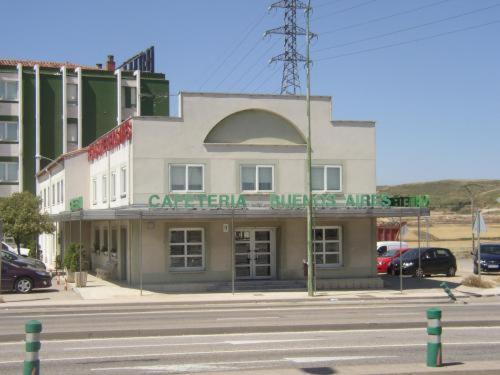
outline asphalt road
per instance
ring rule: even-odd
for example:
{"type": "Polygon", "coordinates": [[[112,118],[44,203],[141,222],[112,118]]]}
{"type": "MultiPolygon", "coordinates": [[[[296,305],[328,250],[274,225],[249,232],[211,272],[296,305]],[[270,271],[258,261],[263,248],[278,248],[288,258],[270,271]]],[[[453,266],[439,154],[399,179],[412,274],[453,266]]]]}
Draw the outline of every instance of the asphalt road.
{"type": "Polygon", "coordinates": [[[443,324],[444,360],[449,365],[445,371],[458,371],[471,366],[477,374],[480,368],[491,369],[483,373],[500,373],[498,354],[500,350],[500,300],[496,298],[470,298],[467,303],[452,304],[443,299],[429,300],[339,302],[334,300],[243,303],[125,305],[76,307],[19,308],[0,311],[0,374],[20,374],[24,352],[21,339],[24,321],[34,318],[43,322],[41,361],[43,374],[77,374],[222,373],[239,372],[279,374],[310,373],[357,373],[363,369],[364,373],[397,373],[425,371],[426,326],[425,311],[430,306],[440,306],[443,311],[443,324]]]}

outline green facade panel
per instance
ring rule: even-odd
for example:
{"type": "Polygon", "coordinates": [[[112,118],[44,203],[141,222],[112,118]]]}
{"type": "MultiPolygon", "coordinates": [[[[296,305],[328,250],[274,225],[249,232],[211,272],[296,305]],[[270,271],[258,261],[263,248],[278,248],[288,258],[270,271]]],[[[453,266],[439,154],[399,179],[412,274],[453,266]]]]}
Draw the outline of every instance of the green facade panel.
{"type": "Polygon", "coordinates": [[[141,116],[169,116],[169,82],[165,80],[143,78],[141,81],[141,116]]]}
{"type": "MultiPolygon", "coordinates": [[[[40,76],[40,143],[40,154],[53,160],[63,152],[62,147],[62,81],[61,76],[43,72],[40,76]]],[[[41,166],[42,168],[49,163],[45,160],[41,160],[41,166]]]]}
{"type": "Polygon", "coordinates": [[[21,166],[23,173],[23,190],[27,190],[33,193],[35,192],[35,130],[36,126],[35,111],[35,73],[31,70],[23,69],[23,165],[21,166]]]}

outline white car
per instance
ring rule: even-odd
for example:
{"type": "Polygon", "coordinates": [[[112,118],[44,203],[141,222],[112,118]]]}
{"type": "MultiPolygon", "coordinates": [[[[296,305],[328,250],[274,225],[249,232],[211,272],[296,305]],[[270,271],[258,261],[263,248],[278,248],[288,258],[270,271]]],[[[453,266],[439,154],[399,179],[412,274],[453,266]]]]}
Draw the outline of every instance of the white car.
{"type": "Polygon", "coordinates": [[[389,250],[396,250],[402,248],[408,248],[408,244],[406,242],[394,241],[378,241],[377,244],[377,253],[380,255],[384,253],[389,250]]]}
{"type": "MultiPolygon", "coordinates": [[[[5,250],[16,253],[17,255],[17,247],[16,245],[9,242],[10,243],[3,241],[1,242],[2,246],[2,249],[5,250]]],[[[20,254],[23,256],[29,256],[30,249],[22,247],[20,249],[20,254]]]]}

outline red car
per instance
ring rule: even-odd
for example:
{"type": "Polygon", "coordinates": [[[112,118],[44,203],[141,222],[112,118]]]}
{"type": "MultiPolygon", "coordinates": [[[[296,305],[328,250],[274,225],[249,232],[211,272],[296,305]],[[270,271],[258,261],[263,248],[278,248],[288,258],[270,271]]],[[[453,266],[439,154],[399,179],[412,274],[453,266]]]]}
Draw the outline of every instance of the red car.
{"type": "Polygon", "coordinates": [[[390,273],[390,265],[394,259],[398,258],[402,253],[404,253],[410,249],[406,248],[403,248],[401,249],[392,249],[388,250],[384,253],[377,257],[377,271],[380,273],[390,273]]]}

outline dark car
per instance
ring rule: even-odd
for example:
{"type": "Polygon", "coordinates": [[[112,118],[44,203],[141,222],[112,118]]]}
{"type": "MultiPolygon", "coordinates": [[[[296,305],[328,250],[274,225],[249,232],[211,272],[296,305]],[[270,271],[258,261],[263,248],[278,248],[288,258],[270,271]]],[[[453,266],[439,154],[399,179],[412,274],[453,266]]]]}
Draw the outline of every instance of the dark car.
{"type": "Polygon", "coordinates": [[[403,275],[413,275],[417,277],[428,276],[435,274],[444,274],[447,276],[454,276],[456,272],[457,268],[455,256],[453,254],[449,249],[431,247],[433,248],[420,248],[420,252],[418,248],[411,249],[403,254],[402,257],[395,259],[392,264],[393,274],[399,274],[400,267],[401,261],[402,263],[403,275]],[[420,255],[420,265],[419,262],[419,253],[420,255]]]}
{"type": "Polygon", "coordinates": [[[500,272],[500,243],[485,243],[480,245],[480,258],[479,263],[478,261],[478,251],[473,252],[473,270],[474,274],[478,274],[478,263],[480,264],[481,272],[500,272]]]}
{"type": "Polygon", "coordinates": [[[51,282],[52,278],[50,273],[27,266],[20,266],[5,260],[5,258],[2,259],[1,289],[10,291],[14,290],[21,293],[28,293],[35,288],[47,288],[52,286],[51,282]]]}
{"type": "Polygon", "coordinates": [[[15,264],[22,267],[25,266],[32,267],[41,270],[46,271],[46,265],[39,260],[32,258],[23,256],[8,250],[2,248],[1,253],[2,255],[2,259],[15,264]]]}

